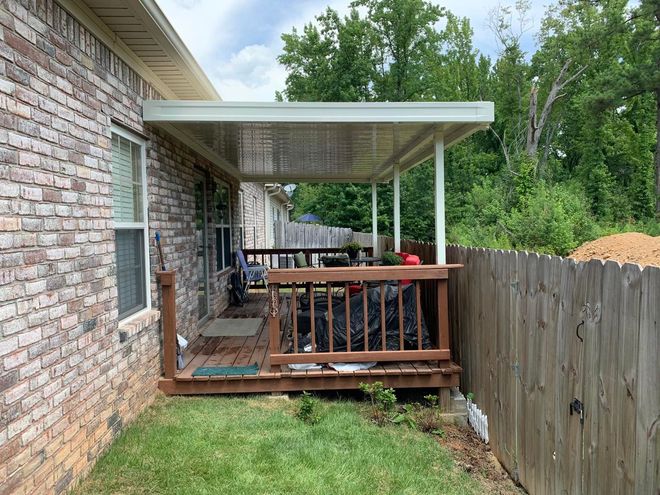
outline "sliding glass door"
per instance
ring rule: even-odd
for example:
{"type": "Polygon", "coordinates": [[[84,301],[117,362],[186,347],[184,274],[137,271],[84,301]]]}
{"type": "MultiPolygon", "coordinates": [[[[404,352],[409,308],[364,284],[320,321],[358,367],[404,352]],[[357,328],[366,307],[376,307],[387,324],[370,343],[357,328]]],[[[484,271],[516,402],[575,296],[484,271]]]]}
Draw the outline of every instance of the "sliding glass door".
{"type": "Polygon", "coordinates": [[[204,321],[209,315],[208,245],[207,204],[207,193],[206,180],[204,176],[200,174],[195,174],[194,192],[195,196],[195,227],[197,260],[197,277],[198,317],[200,322],[204,321]]]}

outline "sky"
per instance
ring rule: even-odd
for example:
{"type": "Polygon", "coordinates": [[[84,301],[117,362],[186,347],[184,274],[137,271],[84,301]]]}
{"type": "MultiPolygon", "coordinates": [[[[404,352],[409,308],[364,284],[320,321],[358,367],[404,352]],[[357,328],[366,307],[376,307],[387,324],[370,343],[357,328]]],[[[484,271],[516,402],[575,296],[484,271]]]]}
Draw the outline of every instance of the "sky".
{"type": "MultiPolygon", "coordinates": [[[[343,14],[348,13],[350,0],[157,0],[158,4],[225,101],[273,101],[277,90],[285,88],[286,71],[277,61],[277,57],[282,51],[281,33],[290,33],[294,26],[299,30],[329,6],[343,14]]],[[[496,39],[487,26],[488,13],[500,3],[505,6],[514,2],[493,0],[445,0],[437,3],[447,8],[456,15],[469,18],[474,32],[473,44],[480,52],[495,57],[498,50],[496,39]]],[[[523,49],[532,52],[535,46],[535,38],[544,10],[544,2],[533,0],[529,16],[530,24],[521,41],[523,49]]]]}

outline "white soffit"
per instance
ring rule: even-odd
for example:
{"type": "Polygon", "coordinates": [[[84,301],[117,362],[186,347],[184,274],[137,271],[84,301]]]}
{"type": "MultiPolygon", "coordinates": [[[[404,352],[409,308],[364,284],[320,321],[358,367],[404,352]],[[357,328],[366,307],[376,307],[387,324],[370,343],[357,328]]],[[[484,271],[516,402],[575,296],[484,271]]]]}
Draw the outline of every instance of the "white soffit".
{"type": "Polygon", "coordinates": [[[392,179],[392,165],[398,161],[403,171],[433,156],[435,135],[444,135],[445,147],[449,147],[477,131],[487,128],[494,118],[493,102],[329,103],[261,103],[198,101],[159,101],[145,101],[143,109],[144,121],[165,129],[241,180],[259,182],[353,182],[386,181],[392,179]]]}
{"type": "Polygon", "coordinates": [[[56,0],[96,37],[113,51],[142,77],[154,86],[164,98],[173,99],[202,100],[217,100],[221,99],[210,81],[154,0],[56,0]]]}

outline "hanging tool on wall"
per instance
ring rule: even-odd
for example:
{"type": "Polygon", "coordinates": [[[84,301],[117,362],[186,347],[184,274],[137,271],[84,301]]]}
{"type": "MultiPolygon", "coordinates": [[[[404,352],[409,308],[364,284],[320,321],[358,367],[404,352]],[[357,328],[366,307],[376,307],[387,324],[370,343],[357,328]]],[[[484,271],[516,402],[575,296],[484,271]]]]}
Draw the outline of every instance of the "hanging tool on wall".
{"type": "Polygon", "coordinates": [[[160,266],[162,271],[166,271],[166,267],[164,261],[164,260],[161,243],[161,235],[159,231],[158,230],[155,234],[155,241],[159,257],[160,266]]]}

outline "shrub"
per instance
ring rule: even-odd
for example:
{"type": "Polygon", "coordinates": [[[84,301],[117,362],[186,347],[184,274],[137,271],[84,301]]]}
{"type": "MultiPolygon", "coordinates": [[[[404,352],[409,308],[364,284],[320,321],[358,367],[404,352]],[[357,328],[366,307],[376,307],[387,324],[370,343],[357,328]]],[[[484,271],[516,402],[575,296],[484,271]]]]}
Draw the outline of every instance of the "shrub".
{"type": "Polygon", "coordinates": [[[298,408],[296,412],[296,417],[307,424],[315,424],[319,421],[320,417],[318,410],[318,401],[310,394],[304,391],[298,402],[298,408]]]}
{"type": "Polygon", "coordinates": [[[399,256],[392,252],[389,251],[382,254],[382,265],[391,266],[395,266],[403,264],[403,259],[399,256]]]}
{"type": "Polygon", "coordinates": [[[382,425],[391,418],[391,414],[397,399],[393,389],[384,387],[382,382],[377,381],[372,384],[364,383],[359,383],[360,390],[370,399],[371,405],[371,412],[372,420],[378,424],[382,425]]]}

